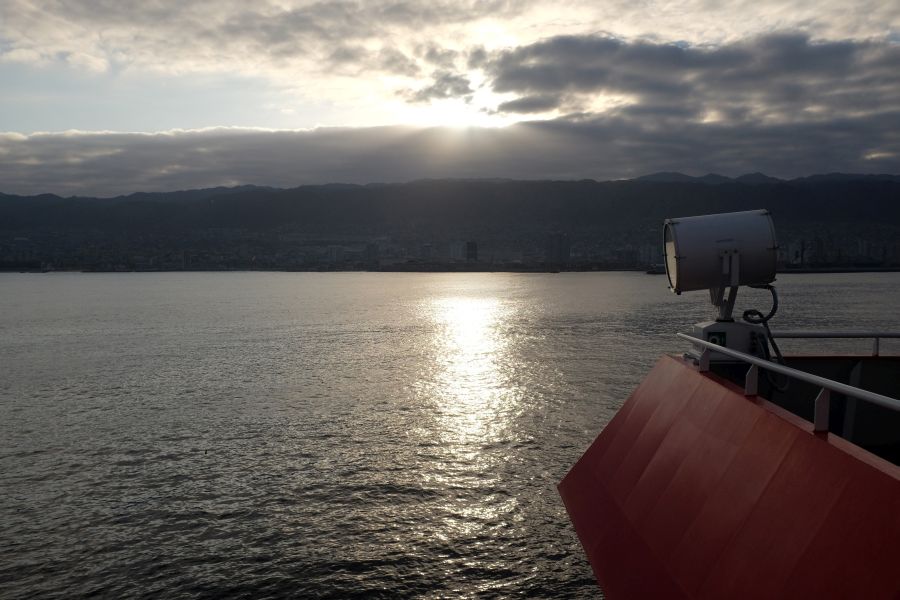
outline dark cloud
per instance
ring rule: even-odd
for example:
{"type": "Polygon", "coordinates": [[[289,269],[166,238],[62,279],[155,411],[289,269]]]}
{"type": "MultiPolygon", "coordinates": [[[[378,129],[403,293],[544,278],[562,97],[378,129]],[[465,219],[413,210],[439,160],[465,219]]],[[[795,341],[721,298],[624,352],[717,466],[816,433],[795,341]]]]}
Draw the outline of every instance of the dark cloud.
{"type": "Polygon", "coordinates": [[[379,50],[370,50],[362,46],[354,45],[340,45],[331,52],[325,61],[331,66],[332,72],[338,72],[343,74],[360,76],[368,74],[373,70],[412,77],[418,75],[420,71],[418,64],[404,53],[394,48],[383,48],[379,50]]]}
{"type": "Polygon", "coordinates": [[[376,63],[381,70],[397,74],[405,75],[410,77],[418,75],[420,70],[416,62],[400,51],[393,48],[383,48],[377,54],[377,59],[376,63]]]}
{"type": "Polygon", "coordinates": [[[468,78],[462,75],[447,71],[436,71],[432,76],[432,83],[425,87],[405,95],[410,102],[428,102],[435,100],[454,98],[458,98],[469,99],[474,92],[468,78]]]}
{"type": "Polygon", "coordinates": [[[546,95],[530,96],[521,97],[515,100],[502,103],[498,106],[498,112],[521,113],[538,113],[552,110],[561,106],[562,101],[560,96],[551,94],[546,95]]]}
{"type": "Polygon", "coordinates": [[[585,114],[549,121],[528,122],[503,128],[457,130],[392,127],[353,129],[322,129],[306,132],[221,129],[150,134],[69,134],[0,135],[0,191],[11,193],[42,193],[112,195],[140,190],[154,191],[249,183],[288,187],[307,183],[397,181],[429,177],[488,177],[576,179],[629,177],[655,171],[717,172],[729,175],[758,171],[785,178],[820,172],[900,172],[900,109],[871,116],[848,116],[825,123],[703,123],[675,116],[667,123],[624,112],[603,116],[585,114]]]}
{"type": "MultiPolygon", "coordinates": [[[[597,36],[562,36],[494,54],[482,62],[496,92],[521,94],[523,102],[511,101],[500,106],[508,112],[531,112],[531,104],[526,98],[559,98],[571,102],[573,97],[580,97],[584,106],[603,96],[624,96],[633,107],[654,107],[671,114],[670,106],[702,120],[790,122],[839,118],[847,114],[877,113],[900,105],[900,46],[886,42],[866,41],[815,42],[803,34],[785,33],[764,36],[716,47],[650,43],[645,41],[627,42],[616,38],[597,36]]],[[[645,117],[652,118],[653,112],[644,110],[645,117]]]]}
{"type": "Polygon", "coordinates": [[[455,68],[456,60],[459,53],[454,50],[439,47],[430,43],[425,47],[419,49],[419,54],[429,63],[441,68],[451,70],[455,68]]]}
{"type": "Polygon", "coordinates": [[[468,68],[473,69],[482,68],[487,63],[488,57],[488,53],[484,47],[479,46],[470,49],[467,54],[467,64],[468,68]]]}

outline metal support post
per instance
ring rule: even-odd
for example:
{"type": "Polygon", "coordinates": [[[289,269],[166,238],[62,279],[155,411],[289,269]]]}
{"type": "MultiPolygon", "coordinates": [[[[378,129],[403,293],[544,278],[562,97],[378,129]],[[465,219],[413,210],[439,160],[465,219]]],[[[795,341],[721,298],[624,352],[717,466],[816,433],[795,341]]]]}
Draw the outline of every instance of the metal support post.
{"type": "Polygon", "coordinates": [[[744,396],[756,396],[758,392],[758,368],[756,365],[752,365],[745,375],[745,383],[744,396]]]}
{"type": "Polygon", "coordinates": [[[710,357],[711,351],[707,348],[702,351],[700,356],[699,363],[699,372],[708,372],[710,369],[710,357]]]}
{"type": "Polygon", "coordinates": [[[814,432],[827,432],[829,428],[830,404],[830,391],[826,388],[822,388],[816,398],[814,406],[814,432]]]}

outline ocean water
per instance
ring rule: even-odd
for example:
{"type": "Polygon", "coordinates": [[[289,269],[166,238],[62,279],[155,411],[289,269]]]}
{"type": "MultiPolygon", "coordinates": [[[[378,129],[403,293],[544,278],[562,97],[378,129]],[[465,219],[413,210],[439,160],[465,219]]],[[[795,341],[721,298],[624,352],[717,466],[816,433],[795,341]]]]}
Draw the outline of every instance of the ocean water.
{"type": "MultiPolygon", "coordinates": [[[[73,274],[0,274],[0,598],[137,597],[465,598],[472,597],[594,598],[601,595],[554,487],[662,353],[684,350],[673,333],[712,315],[705,293],[671,295],[663,278],[636,273],[533,274],[215,273],[73,274]]],[[[783,275],[778,282],[782,308],[772,328],[900,329],[900,274],[783,275]]],[[[868,341],[816,342],[815,351],[869,351],[868,341]]],[[[740,295],[737,308],[769,308],[768,294],[754,290],[740,295]]],[[[882,352],[898,352],[898,345],[883,341],[882,352]]]]}

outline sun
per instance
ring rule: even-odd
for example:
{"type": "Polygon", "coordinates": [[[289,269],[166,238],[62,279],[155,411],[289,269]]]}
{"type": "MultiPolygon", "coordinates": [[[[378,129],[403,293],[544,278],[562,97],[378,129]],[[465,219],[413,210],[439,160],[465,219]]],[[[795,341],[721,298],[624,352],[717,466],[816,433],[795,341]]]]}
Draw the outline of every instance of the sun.
{"type": "Polygon", "coordinates": [[[374,102],[373,109],[379,113],[379,122],[384,125],[402,125],[424,128],[438,127],[449,128],[501,128],[527,119],[531,120],[533,116],[498,111],[498,106],[514,98],[515,94],[497,94],[486,82],[484,74],[477,70],[469,70],[459,76],[465,77],[470,85],[469,93],[459,96],[433,97],[425,101],[412,101],[409,94],[401,91],[418,90],[428,85],[428,81],[404,77],[385,77],[380,82],[386,94],[382,103],[374,102]]]}
{"type": "Polygon", "coordinates": [[[497,114],[474,100],[467,100],[459,98],[437,99],[426,105],[404,107],[402,120],[405,124],[428,127],[447,127],[454,128],[477,127],[502,127],[513,123],[518,120],[508,115],[497,114]]]}

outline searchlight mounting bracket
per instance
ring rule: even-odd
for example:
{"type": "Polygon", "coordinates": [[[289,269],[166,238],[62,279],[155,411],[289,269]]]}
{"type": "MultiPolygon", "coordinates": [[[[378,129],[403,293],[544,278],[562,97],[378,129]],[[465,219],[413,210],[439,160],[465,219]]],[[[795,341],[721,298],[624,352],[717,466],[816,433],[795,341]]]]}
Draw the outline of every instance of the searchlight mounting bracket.
{"type": "MultiPolygon", "coordinates": [[[[708,289],[711,303],[718,309],[717,322],[733,322],[733,311],[740,282],[740,258],[738,248],[720,251],[722,266],[722,285],[708,289]],[[726,297],[726,286],[728,290],[726,297]]],[[[733,240],[726,240],[732,243],[733,240]]]]}

